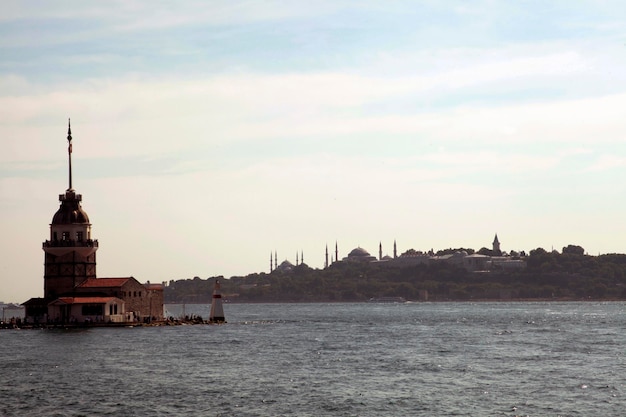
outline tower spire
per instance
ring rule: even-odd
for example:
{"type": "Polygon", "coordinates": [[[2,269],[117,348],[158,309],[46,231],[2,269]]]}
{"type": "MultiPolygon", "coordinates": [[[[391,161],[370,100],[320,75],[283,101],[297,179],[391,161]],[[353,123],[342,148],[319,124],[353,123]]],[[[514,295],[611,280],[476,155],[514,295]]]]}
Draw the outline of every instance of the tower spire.
{"type": "Polygon", "coordinates": [[[494,253],[496,256],[500,256],[501,254],[500,243],[496,232],[494,239],[493,244],[492,242],[493,247],[492,249],[494,253]]]}
{"type": "Polygon", "coordinates": [[[72,146],[71,125],[70,119],[68,117],[68,134],[67,138],[68,142],[68,151],[69,173],[69,184],[68,191],[72,191],[73,190],[72,183],[72,166],[71,162],[72,146]]]}
{"type": "Polygon", "coordinates": [[[325,257],[325,268],[328,268],[329,264],[329,257],[328,248],[328,244],[326,244],[325,257]]]}

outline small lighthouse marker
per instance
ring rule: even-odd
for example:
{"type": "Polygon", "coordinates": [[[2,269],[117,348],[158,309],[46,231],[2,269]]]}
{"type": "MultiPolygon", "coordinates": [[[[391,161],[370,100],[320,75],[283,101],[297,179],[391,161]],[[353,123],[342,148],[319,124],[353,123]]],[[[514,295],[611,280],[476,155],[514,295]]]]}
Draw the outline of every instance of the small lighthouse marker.
{"type": "Polygon", "coordinates": [[[220,284],[218,279],[216,279],[213,293],[209,319],[209,323],[226,323],[223,310],[222,299],[220,288],[220,284]]]}

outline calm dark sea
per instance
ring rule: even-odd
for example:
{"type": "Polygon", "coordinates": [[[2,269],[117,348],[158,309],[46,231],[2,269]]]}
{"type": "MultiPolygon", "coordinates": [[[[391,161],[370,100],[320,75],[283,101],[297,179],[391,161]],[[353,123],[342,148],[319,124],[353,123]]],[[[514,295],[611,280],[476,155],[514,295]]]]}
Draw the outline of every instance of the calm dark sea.
{"type": "MultiPolygon", "coordinates": [[[[162,327],[98,328],[83,330],[0,330],[0,415],[7,416],[513,416],[620,416],[626,414],[626,304],[622,303],[432,303],[392,304],[225,304],[228,324],[162,327]]],[[[208,305],[185,305],[185,313],[208,317],[208,305]]],[[[181,305],[169,305],[166,310],[175,317],[183,311],[181,305]]]]}

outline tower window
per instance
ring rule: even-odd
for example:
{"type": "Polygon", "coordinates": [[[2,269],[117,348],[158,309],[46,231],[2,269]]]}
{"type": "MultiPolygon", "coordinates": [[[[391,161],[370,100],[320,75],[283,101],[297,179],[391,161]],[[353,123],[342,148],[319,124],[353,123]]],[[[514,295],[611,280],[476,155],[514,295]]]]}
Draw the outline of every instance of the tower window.
{"type": "Polygon", "coordinates": [[[82,241],[83,239],[83,232],[81,231],[77,231],[76,234],[76,240],[78,241],[82,241]]]}
{"type": "Polygon", "coordinates": [[[70,233],[68,232],[62,232],[62,240],[64,240],[65,241],[70,239],[70,233]]]}

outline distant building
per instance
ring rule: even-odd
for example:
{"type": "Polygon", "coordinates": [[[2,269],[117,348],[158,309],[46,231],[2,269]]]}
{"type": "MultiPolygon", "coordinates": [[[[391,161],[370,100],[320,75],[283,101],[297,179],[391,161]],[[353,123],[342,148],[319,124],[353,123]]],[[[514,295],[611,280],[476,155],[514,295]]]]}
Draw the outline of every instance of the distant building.
{"type": "MultiPolygon", "coordinates": [[[[422,264],[428,264],[430,261],[430,256],[422,252],[417,251],[413,249],[409,249],[398,257],[394,257],[393,262],[394,265],[403,266],[412,266],[422,264]]],[[[394,252],[395,250],[395,241],[394,243],[394,252]]]]}
{"type": "Polygon", "coordinates": [[[163,287],[159,284],[141,284],[134,277],[120,278],[96,278],[96,254],[99,242],[91,237],[91,224],[88,216],[81,206],[82,196],[76,193],[72,186],[72,144],[71,127],[68,126],[68,146],[69,186],[64,194],[59,195],[60,207],[54,215],[50,227],[50,239],[43,242],[44,257],[44,298],[32,298],[24,303],[26,320],[30,322],[55,322],[62,323],[85,322],[122,323],[155,318],[160,320],[163,315],[163,287]]]}
{"type": "Polygon", "coordinates": [[[360,247],[357,247],[350,252],[347,257],[343,257],[342,261],[347,262],[372,262],[377,260],[375,256],[370,255],[368,251],[360,247]]]}
{"type": "Polygon", "coordinates": [[[295,266],[289,261],[288,260],[284,260],[281,264],[276,267],[273,272],[275,271],[280,272],[290,272],[293,270],[295,266]]]}
{"type": "Polygon", "coordinates": [[[502,253],[500,247],[500,243],[498,237],[496,232],[492,246],[493,255],[496,256],[500,256],[502,253]]]}
{"type": "Polygon", "coordinates": [[[0,301],[0,308],[2,311],[2,322],[5,322],[18,319],[20,320],[24,318],[25,309],[23,306],[14,304],[5,304],[0,301]]]}
{"type": "MultiPolygon", "coordinates": [[[[490,255],[484,255],[476,253],[470,255],[467,251],[461,250],[449,254],[437,256],[432,253],[426,253],[410,249],[398,256],[397,253],[397,246],[395,240],[393,245],[394,257],[383,256],[383,252],[382,243],[379,243],[379,257],[377,258],[369,254],[368,251],[360,247],[353,249],[348,255],[342,259],[342,262],[366,262],[389,266],[406,267],[414,266],[423,264],[427,265],[436,262],[443,262],[461,267],[471,272],[481,272],[497,270],[511,270],[522,269],[526,267],[526,261],[519,257],[503,256],[500,247],[500,243],[496,233],[492,244],[493,250],[490,255]]],[[[328,256],[328,248],[326,248],[326,260],[328,256]]]]}
{"type": "Polygon", "coordinates": [[[436,262],[443,262],[461,267],[465,266],[464,265],[464,260],[469,254],[465,251],[456,251],[455,253],[431,257],[431,261],[436,262]]]}
{"type": "Polygon", "coordinates": [[[526,261],[520,258],[514,258],[506,256],[499,257],[491,257],[490,262],[489,270],[502,270],[506,271],[517,270],[526,268],[526,261]]]}
{"type": "Polygon", "coordinates": [[[475,254],[465,256],[463,259],[463,266],[466,270],[475,272],[480,271],[489,271],[491,263],[491,257],[486,255],[482,255],[477,253],[473,253],[475,254]]]}

